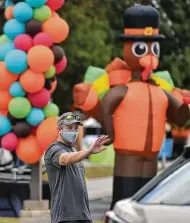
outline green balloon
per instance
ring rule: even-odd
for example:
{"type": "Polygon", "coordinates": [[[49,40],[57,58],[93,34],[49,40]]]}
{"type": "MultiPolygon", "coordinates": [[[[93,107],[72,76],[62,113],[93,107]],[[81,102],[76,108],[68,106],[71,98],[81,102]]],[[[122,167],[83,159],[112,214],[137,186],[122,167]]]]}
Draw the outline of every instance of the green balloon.
{"type": "Polygon", "coordinates": [[[51,66],[51,68],[46,72],[44,74],[46,78],[46,79],[50,79],[51,78],[56,74],[56,70],[55,66],[51,66]]]}
{"type": "Polygon", "coordinates": [[[51,11],[49,7],[45,5],[44,5],[39,8],[34,9],[33,18],[38,20],[42,22],[43,22],[49,18],[50,18],[51,14],[51,11]]]}
{"type": "Polygon", "coordinates": [[[11,40],[7,37],[8,36],[4,34],[0,36],[0,46],[7,42],[11,42],[11,40]]]}
{"type": "Polygon", "coordinates": [[[57,105],[53,103],[49,103],[44,109],[45,116],[46,118],[51,117],[55,117],[59,115],[59,109],[57,105]]]}
{"type": "Polygon", "coordinates": [[[27,98],[23,97],[16,97],[12,99],[9,104],[9,111],[12,116],[19,119],[27,117],[30,112],[31,108],[31,104],[29,100],[27,98]]]}

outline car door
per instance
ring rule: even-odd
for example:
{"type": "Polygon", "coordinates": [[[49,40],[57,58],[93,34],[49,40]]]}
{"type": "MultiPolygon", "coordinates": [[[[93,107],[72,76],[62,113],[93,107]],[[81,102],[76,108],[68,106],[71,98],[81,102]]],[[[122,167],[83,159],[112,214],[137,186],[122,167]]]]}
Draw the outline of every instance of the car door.
{"type": "Polygon", "coordinates": [[[139,201],[134,203],[134,207],[137,212],[144,218],[145,223],[169,223],[167,222],[176,223],[190,223],[190,162],[188,161],[178,169],[162,181],[157,185],[150,191],[139,201]]]}

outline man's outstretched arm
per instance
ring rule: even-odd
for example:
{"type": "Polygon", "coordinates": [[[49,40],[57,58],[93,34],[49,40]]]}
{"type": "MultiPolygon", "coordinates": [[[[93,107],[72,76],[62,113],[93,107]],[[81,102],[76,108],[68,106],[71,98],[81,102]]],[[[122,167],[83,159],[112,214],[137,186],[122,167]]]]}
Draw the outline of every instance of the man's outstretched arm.
{"type": "Polygon", "coordinates": [[[60,166],[64,166],[79,162],[86,158],[88,156],[92,154],[99,153],[106,149],[104,148],[106,147],[102,148],[103,145],[109,141],[109,140],[108,136],[101,136],[87,149],[82,151],[66,153],[62,153],[59,157],[59,164],[60,166]]]}

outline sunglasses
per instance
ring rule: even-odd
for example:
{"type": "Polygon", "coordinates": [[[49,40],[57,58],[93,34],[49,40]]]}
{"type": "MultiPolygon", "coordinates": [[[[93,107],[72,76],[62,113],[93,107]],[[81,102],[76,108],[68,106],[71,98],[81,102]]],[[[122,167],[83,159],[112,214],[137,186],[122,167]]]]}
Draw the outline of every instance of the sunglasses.
{"type": "Polygon", "coordinates": [[[80,121],[80,116],[78,115],[69,115],[63,118],[64,119],[69,121],[74,120],[80,121]]]}

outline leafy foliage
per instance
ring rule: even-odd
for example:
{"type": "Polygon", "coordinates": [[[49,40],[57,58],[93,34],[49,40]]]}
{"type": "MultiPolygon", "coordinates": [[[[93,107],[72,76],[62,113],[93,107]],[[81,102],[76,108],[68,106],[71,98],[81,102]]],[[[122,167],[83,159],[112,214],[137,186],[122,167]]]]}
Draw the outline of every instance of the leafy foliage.
{"type": "Polygon", "coordinates": [[[59,105],[62,111],[70,109],[72,98],[72,92],[71,92],[73,85],[83,80],[84,73],[89,65],[104,67],[111,59],[112,52],[111,35],[112,31],[110,30],[109,21],[107,18],[107,9],[104,3],[100,0],[93,1],[91,0],[72,0],[66,2],[65,7],[61,10],[60,14],[68,23],[70,27],[71,32],[69,37],[63,45],[68,59],[68,67],[66,71],[59,78],[59,82],[57,90],[54,95],[55,102],[59,105]]]}
{"type": "Polygon", "coordinates": [[[170,0],[164,1],[166,0],[160,0],[160,8],[162,19],[161,33],[165,33],[166,39],[162,45],[162,56],[160,69],[167,69],[171,73],[176,85],[179,87],[190,88],[190,77],[189,73],[190,67],[190,35],[189,31],[190,29],[190,25],[187,21],[189,20],[190,8],[190,1],[170,0]]]}

